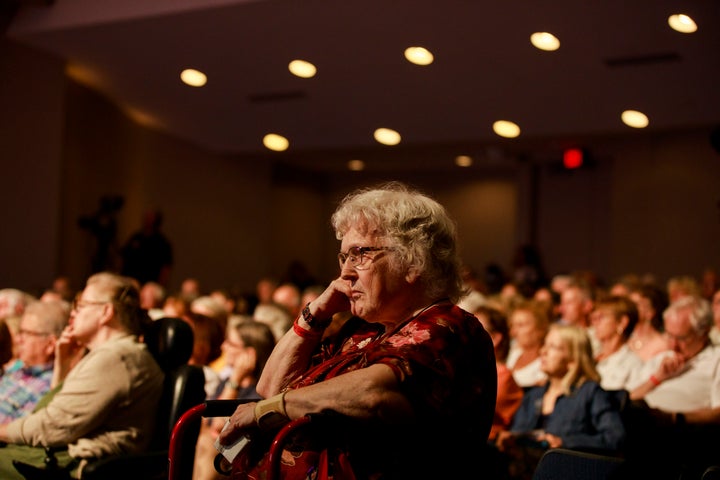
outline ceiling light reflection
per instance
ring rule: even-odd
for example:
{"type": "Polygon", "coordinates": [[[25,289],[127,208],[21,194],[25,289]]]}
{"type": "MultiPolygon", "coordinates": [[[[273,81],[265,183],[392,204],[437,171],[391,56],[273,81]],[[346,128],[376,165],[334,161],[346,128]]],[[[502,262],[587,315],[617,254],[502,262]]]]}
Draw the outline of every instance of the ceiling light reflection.
{"type": "Polygon", "coordinates": [[[548,51],[554,51],[560,48],[560,40],[552,34],[547,32],[536,32],[531,35],[530,40],[533,45],[537,48],[541,50],[548,51]]]}
{"type": "Polygon", "coordinates": [[[510,121],[503,120],[499,120],[493,123],[493,131],[498,135],[507,138],[515,138],[519,136],[521,131],[518,125],[510,121]]]}
{"type": "Polygon", "coordinates": [[[425,66],[431,64],[434,60],[434,56],[430,51],[423,47],[416,46],[407,48],[404,53],[406,59],[412,63],[418,65],[425,66]]]}
{"type": "Polygon", "coordinates": [[[386,145],[393,146],[399,144],[401,140],[400,134],[396,131],[391,129],[385,128],[377,128],[374,133],[374,137],[377,142],[386,145]]]}
{"type": "Polygon", "coordinates": [[[622,121],[628,126],[635,128],[646,128],[649,124],[649,120],[647,116],[643,113],[638,111],[632,110],[627,110],[621,113],[621,117],[622,121]]]}
{"type": "Polygon", "coordinates": [[[181,72],[180,77],[182,81],[186,84],[190,86],[196,87],[200,87],[204,86],[207,82],[207,76],[203,73],[197,70],[193,69],[186,69],[181,72]]]}
{"type": "Polygon", "coordinates": [[[455,164],[460,167],[468,167],[472,165],[473,161],[471,157],[466,155],[460,155],[455,158],[455,164]]]}
{"type": "Polygon", "coordinates": [[[301,78],[309,78],[313,77],[317,73],[317,69],[314,64],[303,60],[296,59],[290,62],[288,66],[289,71],[294,75],[301,78]]]}
{"type": "Polygon", "coordinates": [[[693,33],[697,31],[697,26],[692,18],[685,14],[675,14],[668,17],[668,23],[671,28],[679,32],[684,33],[693,33]]]}
{"type": "Polygon", "coordinates": [[[269,149],[278,152],[287,150],[289,147],[289,143],[288,139],[278,134],[271,133],[264,136],[263,141],[264,146],[269,149]]]}

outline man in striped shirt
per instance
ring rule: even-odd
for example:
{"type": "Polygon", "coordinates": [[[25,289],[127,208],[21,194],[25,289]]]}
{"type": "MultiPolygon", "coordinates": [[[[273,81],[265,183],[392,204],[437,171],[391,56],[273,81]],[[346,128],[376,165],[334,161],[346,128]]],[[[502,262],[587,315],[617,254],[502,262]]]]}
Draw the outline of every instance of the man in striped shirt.
{"type": "Polygon", "coordinates": [[[67,324],[69,316],[69,306],[60,301],[37,301],[28,305],[20,321],[20,325],[14,339],[17,351],[17,358],[6,370],[0,378],[0,424],[5,424],[19,417],[29,414],[34,409],[41,397],[50,390],[53,373],[53,365],[56,341],[67,324]]]}

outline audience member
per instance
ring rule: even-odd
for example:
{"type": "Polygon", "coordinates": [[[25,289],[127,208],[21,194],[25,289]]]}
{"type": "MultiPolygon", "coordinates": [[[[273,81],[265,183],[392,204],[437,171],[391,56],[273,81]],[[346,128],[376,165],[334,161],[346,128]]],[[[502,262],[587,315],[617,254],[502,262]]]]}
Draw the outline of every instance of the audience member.
{"type": "MultiPolygon", "coordinates": [[[[20,319],[27,305],[39,300],[32,295],[19,289],[10,288],[0,289],[0,320],[4,320],[12,335],[15,336],[19,328],[20,319]]],[[[16,358],[17,354],[13,346],[13,358],[16,358]]]]}
{"type": "Polygon", "coordinates": [[[183,318],[190,310],[190,303],[181,296],[179,295],[168,295],[166,298],[162,308],[164,317],[183,318]]]}
{"type": "Polygon", "coordinates": [[[281,306],[287,310],[291,318],[296,318],[300,311],[305,306],[301,304],[302,291],[295,284],[289,283],[284,283],[277,286],[272,295],[272,302],[277,305],[281,306]]]}
{"type": "Polygon", "coordinates": [[[300,305],[304,306],[319,297],[325,289],[325,286],[317,284],[314,285],[310,285],[303,290],[300,305]]]}
{"type": "Polygon", "coordinates": [[[293,325],[293,319],[285,308],[270,302],[269,304],[260,304],[256,306],[253,315],[254,320],[268,325],[273,332],[278,342],[293,325]]]}
{"type": "Polygon", "coordinates": [[[264,277],[257,281],[256,288],[256,293],[258,300],[258,305],[272,304],[272,296],[274,291],[278,285],[277,280],[271,277],[264,277]]]}
{"type": "Polygon", "coordinates": [[[641,382],[641,373],[643,362],[629,347],[627,342],[638,321],[638,313],[635,304],[625,296],[611,296],[596,302],[591,318],[599,348],[595,355],[596,367],[601,378],[600,383],[605,390],[631,390],[641,382]]]}
{"type": "MultiPolygon", "coordinates": [[[[298,431],[291,462],[280,465],[286,475],[305,476],[309,468],[331,468],[327,475],[360,478],[453,478],[464,475],[476,464],[479,450],[485,447],[492,420],[496,394],[496,372],[492,342],[476,318],[455,305],[461,289],[455,227],[442,205],[399,184],[361,191],[347,196],[333,215],[333,225],[340,243],[340,275],[301,314],[273,351],[256,388],[267,400],[240,405],[219,437],[221,444],[228,445],[250,431],[261,455],[267,450],[256,430],[273,430],[291,419],[331,409],[354,426],[343,435],[348,441],[318,453],[298,431]],[[322,340],[325,329],[334,315],[350,310],[353,316],[335,337],[322,340]],[[432,442],[432,455],[428,455],[428,440],[432,442]]],[[[267,458],[264,454],[261,460],[244,456],[237,462],[250,461],[250,476],[264,470],[267,458]]]]}
{"type": "Polygon", "coordinates": [[[490,434],[487,440],[494,442],[499,431],[507,430],[515,412],[519,406],[523,396],[523,390],[515,381],[511,371],[505,366],[510,346],[510,339],[508,323],[505,314],[500,310],[486,306],[480,306],[473,312],[490,336],[494,345],[497,373],[497,390],[495,412],[490,434]]]}
{"type": "Polygon", "coordinates": [[[512,341],[506,364],[511,371],[517,384],[522,387],[531,387],[544,382],[546,376],[541,367],[540,353],[549,325],[546,310],[541,304],[533,301],[528,301],[514,308],[509,317],[510,333],[512,341]]]}
{"type": "Polygon", "coordinates": [[[202,366],[205,376],[205,389],[207,398],[211,398],[215,395],[220,383],[219,373],[210,365],[222,356],[222,345],[225,338],[226,327],[218,319],[202,313],[198,310],[189,312],[182,318],[189,322],[193,329],[194,336],[193,351],[188,364],[202,366]]]}
{"type": "Polygon", "coordinates": [[[632,333],[628,343],[631,350],[635,353],[645,362],[669,348],[666,338],[662,333],[663,329],[663,323],[662,316],[669,303],[667,294],[665,290],[653,284],[645,284],[640,286],[630,294],[630,298],[636,305],[638,312],[638,323],[632,333]]]}
{"type": "Polygon", "coordinates": [[[561,324],[577,326],[586,330],[589,336],[594,353],[598,351],[599,345],[595,337],[594,330],[590,321],[590,315],[594,307],[594,293],[592,288],[584,281],[579,280],[565,287],[561,295],[558,310],[561,318],[558,320],[561,324]]]}
{"type": "MultiPolygon", "coordinates": [[[[212,399],[232,399],[257,400],[262,399],[256,390],[256,384],[269,357],[275,345],[275,340],[272,332],[267,325],[252,320],[229,326],[226,338],[222,345],[227,363],[226,370],[220,373],[221,383],[212,399]]],[[[213,460],[217,454],[214,444],[227,418],[217,417],[203,423],[197,445],[193,476],[193,480],[221,480],[224,476],[216,471],[213,460]]]]}
{"type": "MultiPolygon", "coordinates": [[[[208,295],[204,295],[196,298],[191,302],[190,307],[191,311],[214,319],[219,325],[222,330],[222,338],[219,337],[212,340],[217,344],[218,349],[224,338],[228,324],[229,314],[225,305],[215,297],[208,295]]],[[[224,365],[224,360],[222,350],[219,355],[212,357],[207,365],[216,373],[220,371],[224,365]]],[[[214,335],[219,335],[214,329],[214,335]]]]}
{"type": "Polygon", "coordinates": [[[227,312],[228,318],[234,314],[238,313],[236,309],[237,304],[236,297],[227,290],[223,289],[215,289],[210,292],[209,296],[218,302],[225,310],[227,312]]]}
{"type": "Polygon", "coordinates": [[[120,452],[140,452],[149,445],[154,425],[154,415],[162,392],[163,374],[144,344],[138,341],[138,337],[150,320],[139,304],[139,292],[131,279],[108,273],[99,273],[90,277],[72,310],[69,323],[57,343],[55,355],[54,379],[62,382],[61,387],[43,408],[0,427],[0,441],[8,442],[7,446],[0,449],[0,479],[23,479],[10,461],[18,460],[38,466],[44,466],[45,446],[68,448],[56,453],[58,465],[77,473],[88,460],[97,459],[120,452]]]}
{"type": "Polygon", "coordinates": [[[550,323],[555,323],[560,317],[559,307],[560,295],[548,287],[542,287],[537,289],[532,299],[538,302],[544,303],[547,307],[548,311],[548,316],[550,323]]]}
{"type": "Polygon", "coordinates": [[[650,407],[669,412],[681,412],[685,414],[684,420],[690,423],[706,423],[714,421],[720,422],[720,349],[716,349],[709,341],[708,333],[713,323],[713,316],[710,302],[698,296],[684,296],[669,305],[663,316],[666,336],[671,350],[655,357],[645,367],[653,373],[644,383],[632,391],[632,399],[643,399],[650,407]]]}
{"type": "Polygon", "coordinates": [[[179,296],[189,303],[192,303],[194,300],[202,295],[202,293],[199,280],[193,277],[188,277],[183,280],[180,287],[179,296]]]}
{"type": "MultiPolygon", "coordinates": [[[[713,321],[710,302],[698,296],[684,296],[671,303],[663,315],[666,336],[672,351],[656,356],[646,364],[651,377],[631,392],[631,398],[648,407],[645,417],[634,417],[633,425],[637,425],[642,439],[640,452],[651,451],[655,453],[650,457],[660,471],[673,473],[675,479],[678,471],[683,472],[682,478],[698,478],[703,469],[711,464],[717,464],[717,439],[720,434],[720,350],[710,344],[708,333],[713,321]]],[[[643,413],[642,409],[635,409],[634,414],[643,413]]]]}
{"type": "Polygon", "coordinates": [[[547,376],[546,384],[528,390],[514,416],[510,430],[499,433],[497,446],[510,456],[510,476],[517,478],[530,478],[535,467],[545,449],[550,448],[586,449],[607,452],[619,452],[625,437],[625,430],[618,406],[610,395],[599,384],[599,374],[595,368],[589,337],[583,328],[553,323],[546,337],[542,351],[542,370],[547,376]]]}
{"type": "Polygon", "coordinates": [[[69,277],[64,275],[60,275],[53,280],[51,287],[51,291],[58,293],[61,297],[61,299],[67,302],[72,302],[75,297],[75,291],[72,286],[72,284],[69,277]]]}
{"type": "Polygon", "coordinates": [[[710,331],[709,336],[711,342],[715,345],[720,345],[720,289],[718,289],[712,297],[713,324],[710,331]]]}
{"type": "Polygon", "coordinates": [[[672,303],[682,297],[689,296],[701,296],[701,289],[700,285],[696,279],[689,275],[679,275],[670,278],[668,281],[666,286],[669,302],[672,303]]]}
{"type": "Polygon", "coordinates": [[[0,375],[3,375],[10,361],[13,360],[15,354],[13,342],[14,341],[13,336],[5,320],[0,318],[0,375]]]}
{"type": "Polygon", "coordinates": [[[0,424],[5,424],[15,419],[32,412],[41,397],[50,390],[53,373],[54,354],[57,341],[68,322],[69,310],[63,301],[46,301],[32,303],[25,309],[16,338],[18,358],[5,372],[0,378],[0,424]]]}
{"type": "Polygon", "coordinates": [[[140,290],[140,295],[141,307],[147,310],[150,317],[154,320],[164,316],[163,308],[166,297],[166,291],[164,287],[158,283],[152,281],[144,283],[140,290]]]}
{"type": "Polygon", "coordinates": [[[639,276],[635,274],[626,274],[613,283],[608,290],[608,294],[611,296],[622,296],[627,297],[641,285],[641,282],[639,276]]]}
{"type": "Polygon", "coordinates": [[[709,267],[704,269],[701,277],[701,295],[709,301],[712,301],[714,295],[720,288],[720,276],[717,270],[709,267]]]}

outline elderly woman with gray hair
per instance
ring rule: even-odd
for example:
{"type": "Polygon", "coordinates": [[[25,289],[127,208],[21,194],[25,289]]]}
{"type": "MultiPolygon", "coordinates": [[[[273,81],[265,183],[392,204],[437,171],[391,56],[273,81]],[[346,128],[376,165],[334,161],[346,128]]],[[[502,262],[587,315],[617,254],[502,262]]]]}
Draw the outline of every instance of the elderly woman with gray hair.
{"type": "Polygon", "coordinates": [[[331,449],[299,431],[293,438],[291,452],[283,452],[282,472],[285,478],[304,478],[310,472],[324,472],[337,478],[429,478],[448,478],[466,473],[469,464],[478,462],[478,452],[485,445],[493,418],[496,393],[496,371],[492,340],[474,316],[455,305],[462,291],[454,224],[440,203],[397,182],[359,191],[346,197],[332,216],[332,224],[341,246],[338,254],[340,273],[319,296],[305,306],[292,327],[278,343],[266,365],[256,389],[266,400],[238,406],[220,437],[220,444],[227,446],[247,434],[251,444],[232,465],[234,477],[259,478],[267,467],[267,444],[262,439],[289,421],[311,413],[333,411],[350,424],[331,449]],[[325,331],[334,317],[346,319],[340,328],[325,336],[325,331]]]}

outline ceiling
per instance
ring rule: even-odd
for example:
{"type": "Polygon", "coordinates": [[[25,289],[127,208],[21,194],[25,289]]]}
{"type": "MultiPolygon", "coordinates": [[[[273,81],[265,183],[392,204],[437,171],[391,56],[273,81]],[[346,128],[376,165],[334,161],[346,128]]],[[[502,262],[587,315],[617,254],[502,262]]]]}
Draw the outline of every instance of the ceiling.
{"type": "Polygon", "coordinates": [[[508,148],[518,144],[552,145],[569,144],[586,137],[643,134],[622,124],[619,113],[628,108],[643,111],[650,118],[649,133],[720,126],[720,3],[716,0],[493,0],[260,0],[256,1],[208,0],[57,0],[53,2],[15,0],[19,7],[5,33],[14,41],[40,48],[66,59],[75,77],[102,93],[142,121],[211,151],[232,154],[266,154],[261,140],[267,132],[281,133],[291,141],[286,157],[322,152],[423,151],[438,145],[457,150],[508,148]],[[667,16],[683,12],[693,17],[700,27],[695,34],[681,34],[667,27],[667,16]],[[537,51],[529,42],[531,32],[550,31],[562,41],[556,52],[537,51]],[[403,59],[404,48],[419,45],[433,51],[436,62],[424,68],[403,59]],[[380,126],[399,131],[404,139],[400,147],[378,147],[371,134],[380,126]],[[298,57],[318,66],[316,77],[304,80],[288,74],[287,63],[298,57]],[[494,120],[512,120],[522,128],[518,140],[499,139],[491,130],[494,120]],[[206,72],[209,84],[200,89],[181,84],[179,72],[188,66],[206,72]]]}

